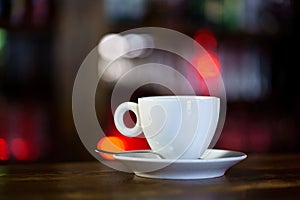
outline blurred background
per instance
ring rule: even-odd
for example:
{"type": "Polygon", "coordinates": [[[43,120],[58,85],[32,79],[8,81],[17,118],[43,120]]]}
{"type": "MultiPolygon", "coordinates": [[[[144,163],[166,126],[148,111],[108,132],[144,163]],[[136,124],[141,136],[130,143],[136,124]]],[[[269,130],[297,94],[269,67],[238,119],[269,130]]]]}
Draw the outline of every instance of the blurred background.
{"type": "MultiPolygon", "coordinates": [[[[0,163],[47,162],[95,160],[87,151],[80,140],[75,128],[72,115],[72,90],[77,71],[87,55],[106,34],[121,32],[133,28],[148,26],[163,27],[179,31],[195,39],[210,53],[219,68],[223,78],[227,94],[227,116],[223,131],[216,147],[252,153],[300,152],[300,105],[298,76],[299,18],[299,1],[293,0],[128,0],[95,0],[91,1],[73,0],[0,0],[0,163]]],[[[97,104],[99,123],[112,135],[118,135],[112,121],[112,115],[109,109],[112,84],[104,81],[99,86],[97,94],[97,104]]],[[[136,91],[131,99],[135,100],[141,96],[165,94],[170,92],[163,88],[145,87],[136,91]]],[[[164,56],[162,52],[153,55],[157,60],[174,67],[180,65],[172,56],[164,56]]],[[[134,148],[146,148],[147,144],[143,141],[127,141],[133,143],[134,148]]],[[[192,81],[198,77],[191,70],[188,77],[192,81]]]]}

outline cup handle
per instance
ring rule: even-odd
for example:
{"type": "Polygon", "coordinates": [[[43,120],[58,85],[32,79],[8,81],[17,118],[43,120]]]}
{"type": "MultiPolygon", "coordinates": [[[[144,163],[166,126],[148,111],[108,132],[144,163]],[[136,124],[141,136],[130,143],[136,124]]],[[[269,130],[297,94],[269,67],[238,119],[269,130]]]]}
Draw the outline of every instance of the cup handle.
{"type": "Polygon", "coordinates": [[[114,122],[119,132],[128,137],[133,137],[137,136],[142,133],[142,127],[141,129],[140,121],[138,113],[138,104],[131,102],[127,102],[120,104],[117,108],[114,115],[114,122]],[[128,128],[124,123],[123,117],[126,111],[132,111],[136,116],[137,121],[136,122],[135,126],[132,128],[128,128]]]}

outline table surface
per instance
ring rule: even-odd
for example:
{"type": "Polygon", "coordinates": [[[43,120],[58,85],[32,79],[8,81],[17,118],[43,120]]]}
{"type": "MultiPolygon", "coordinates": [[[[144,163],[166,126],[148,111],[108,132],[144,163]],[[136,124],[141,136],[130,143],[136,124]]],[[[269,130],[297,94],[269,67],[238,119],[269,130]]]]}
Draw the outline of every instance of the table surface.
{"type": "Polygon", "coordinates": [[[172,180],[150,179],[138,177],[130,173],[121,172],[110,168],[98,161],[92,162],[51,163],[3,165],[0,166],[0,199],[32,199],[120,199],[210,199],[256,199],[299,199],[300,195],[300,154],[283,154],[261,155],[248,154],[247,158],[229,169],[224,176],[217,178],[197,180],[172,180]]]}

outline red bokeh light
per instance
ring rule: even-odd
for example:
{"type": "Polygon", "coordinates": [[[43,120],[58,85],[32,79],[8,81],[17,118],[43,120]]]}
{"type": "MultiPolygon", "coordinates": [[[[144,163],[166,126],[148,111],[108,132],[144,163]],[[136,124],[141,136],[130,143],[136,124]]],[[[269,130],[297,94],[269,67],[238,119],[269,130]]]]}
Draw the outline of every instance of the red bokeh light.
{"type": "Polygon", "coordinates": [[[29,147],[30,145],[28,141],[22,138],[14,138],[16,139],[12,139],[11,144],[11,150],[14,157],[18,160],[22,161],[27,160],[31,160],[32,158],[30,154],[30,150],[29,147]]]}
{"type": "Polygon", "coordinates": [[[6,140],[2,138],[0,138],[0,159],[1,161],[5,161],[9,159],[10,156],[9,151],[8,145],[6,140]]]}
{"type": "Polygon", "coordinates": [[[194,40],[198,42],[205,50],[210,51],[216,51],[217,45],[217,40],[215,36],[211,30],[207,29],[199,29],[196,33],[194,37],[194,40]]]}
{"type": "Polygon", "coordinates": [[[217,84],[221,76],[221,68],[219,59],[217,53],[217,47],[218,43],[216,37],[211,30],[202,28],[197,31],[194,36],[194,40],[196,41],[195,46],[195,50],[194,54],[191,59],[192,64],[198,75],[193,75],[194,70],[190,70],[188,77],[192,79],[197,79],[196,83],[199,83],[195,89],[202,95],[210,95],[207,85],[207,83],[211,84],[217,84]],[[204,53],[196,47],[200,44],[207,53],[204,53]]]}

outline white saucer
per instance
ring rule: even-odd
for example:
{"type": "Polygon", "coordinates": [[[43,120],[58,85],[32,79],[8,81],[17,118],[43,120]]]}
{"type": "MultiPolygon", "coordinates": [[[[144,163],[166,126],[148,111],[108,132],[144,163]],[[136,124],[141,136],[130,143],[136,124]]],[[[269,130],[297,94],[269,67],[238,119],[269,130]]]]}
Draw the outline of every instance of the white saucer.
{"type": "Polygon", "coordinates": [[[150,153],[130,153],[115,155],[113,157],[121,162],[134,172],[136,176],[148,178],[167,179],[202,179],[213,178],[223,176],[228,169],[239,162],[245,159],[247,156],[245,153],[234,151],[215,149],[210,149],[205,152],[201,159],[185,159],[173,161],[173,160],[160,159],[157,155],[150,153]]]}

